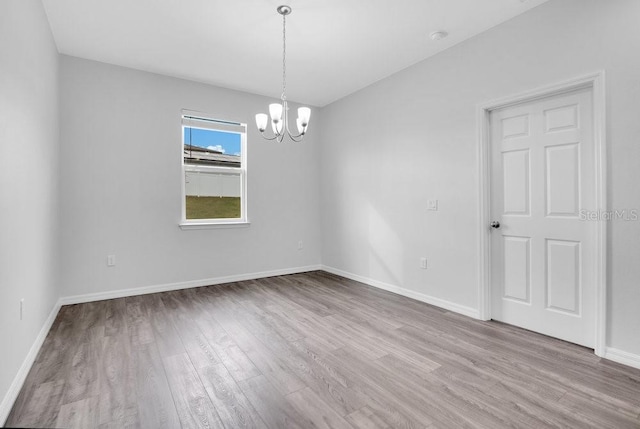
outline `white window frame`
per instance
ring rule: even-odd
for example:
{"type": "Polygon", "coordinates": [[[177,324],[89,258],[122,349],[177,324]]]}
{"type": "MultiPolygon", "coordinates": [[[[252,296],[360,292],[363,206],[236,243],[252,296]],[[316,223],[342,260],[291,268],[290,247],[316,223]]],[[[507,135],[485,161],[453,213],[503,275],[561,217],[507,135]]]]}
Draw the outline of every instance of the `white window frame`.
{"type": "Polygon", "coordinates": [[[247,214],[247,124],[242,122],[219,119],[219,116],[200,112],[183,109],[181,115],[181,146],[180,150],[181,162],[181,183],[182,195],[180,228],[184,230],[191,229],[199,229],[245,227],[250,225],[247,214]],[[226,174],[240,174],[240,201],[241,211],[240,218],[191,219],[186,218],[186,171],[226,174]],[[185,128],[196,128],[235,133],[241,135],[241,168],[200,165],[187,167],[184,161],[184,133],[185,128]]]}

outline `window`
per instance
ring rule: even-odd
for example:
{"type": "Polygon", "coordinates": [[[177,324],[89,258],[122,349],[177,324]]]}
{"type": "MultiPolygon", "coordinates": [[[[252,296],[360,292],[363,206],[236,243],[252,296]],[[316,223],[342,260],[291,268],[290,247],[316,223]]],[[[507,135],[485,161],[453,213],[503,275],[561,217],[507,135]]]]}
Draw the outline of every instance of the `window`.
{"type": "Polygon", "coordinates": [[[183,111],[182,119],[183,199],[183,213],[181,227],[200,227],[208,225],[235,225],[247,223],[246,208],[246,124],[212,118],[200,113],[183,111]]]}

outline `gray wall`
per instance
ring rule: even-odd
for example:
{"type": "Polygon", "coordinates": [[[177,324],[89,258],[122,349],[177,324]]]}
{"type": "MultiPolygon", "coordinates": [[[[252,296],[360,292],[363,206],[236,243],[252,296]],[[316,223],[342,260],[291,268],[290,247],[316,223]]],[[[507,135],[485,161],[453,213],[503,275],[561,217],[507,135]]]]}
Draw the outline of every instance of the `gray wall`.
{"type": "MultiPolygon", "coordinates": [[[[640,3],[636,0],[554,0],[448,50],[339,101],[323,109],[323,133],[322,152],[323,264],[346,272],[395,285],[467,307],[476,308],[478,287],[477,218],[478,210],[476,105],[599,70],[606,70],[609,208],[614,209],[640,209],[640,167],[640,54],[640,3]],[[427,199],[439,199],[438,212],[426,211],[427,199]],[[429,268],[421,271],[418,261],[420,256],[428,256],[429,268]]],[[[615,221],[608,223],[609,282],[609,346],[640,355],[640,286],[640,222],[615,221]]]]}
{"type": "MultiPolygon", "coordinates": [[[[57,285],[58,157],[58,55],[42,5],[38,0],[2,0],[0,4],[0,345],[0,400],[3,399],[59,296],[57,285]],[[19,299],[26,300],[23,321],[19,316],[19,299]]],[[[0,407],[0,424],[4,414],[12,404],[3,403],[0,407]]]]}
{"type": "MultiPolygon", "coordinates": [[[[312,132],[303,143],[282,145],[263,140],[255,128],[254,114],[266,109],[270,100],[264,97],[61,55],[61,168],[62,296],[87,294],[315,265],[320,264],[319,166],[317,161],[320,145],[318,134],[312,132]],[[205,112],[221,118],[247,123],[248,214],[252,226],[245,228],[182,231],[178,226],[181,217],[182,173],[181,108],[205,112]],[[116,267],[106,267],[107,254],[116,254],[116,267]],[[298,240],[303,240],[304,250],[297,250],[298,240]]],[[[314,109],[311,126],[317,131],[321,124],[319,112],[314,109]]]]}

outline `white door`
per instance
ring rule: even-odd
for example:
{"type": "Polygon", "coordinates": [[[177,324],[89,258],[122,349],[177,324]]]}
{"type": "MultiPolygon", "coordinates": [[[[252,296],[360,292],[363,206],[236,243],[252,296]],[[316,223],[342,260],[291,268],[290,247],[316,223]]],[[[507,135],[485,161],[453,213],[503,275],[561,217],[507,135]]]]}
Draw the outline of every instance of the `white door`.
{"type": "Polygon", "coordinates": [[[491,111],[491,220],[500,224],[493,224],[491,242],[491,315],[494,319],[592,348],[595,342],[595,222],[584,221],[586,211],[595,210],[594,146],[591,90],[584,89],[491,111]]]}

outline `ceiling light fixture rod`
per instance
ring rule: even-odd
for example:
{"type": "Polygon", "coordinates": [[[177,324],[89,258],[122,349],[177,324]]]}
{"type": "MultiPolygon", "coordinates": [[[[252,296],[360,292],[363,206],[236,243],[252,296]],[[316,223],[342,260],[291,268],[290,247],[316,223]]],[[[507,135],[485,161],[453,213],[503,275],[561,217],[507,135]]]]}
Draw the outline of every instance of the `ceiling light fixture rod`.
{"type": "Polygon", "coordinates": [[[275,140],[282,143],[286,134],[290,139],[296,142],[302,141],[307,130],[311,112],[308,107],[302,107],[298,108],[298,116],[296,123],[299,134],[292,134],[289,128],[289,124],[288,113],[289,109],[285,93],[286,89],[286,16],[292,12],[291,6],[286,5],[282,5],[277,8],[277,12],[283,17],[283,37],[282,86],[281,103],[273,103],[269,105],[269,111],[271,118],[271,124],[273,132],[273,137],[266,136],[264,132],[266,130],[269,119],[268,114],[260,113],[256,115],[256,124],[263,137],[268,140],[275,140]]]}

